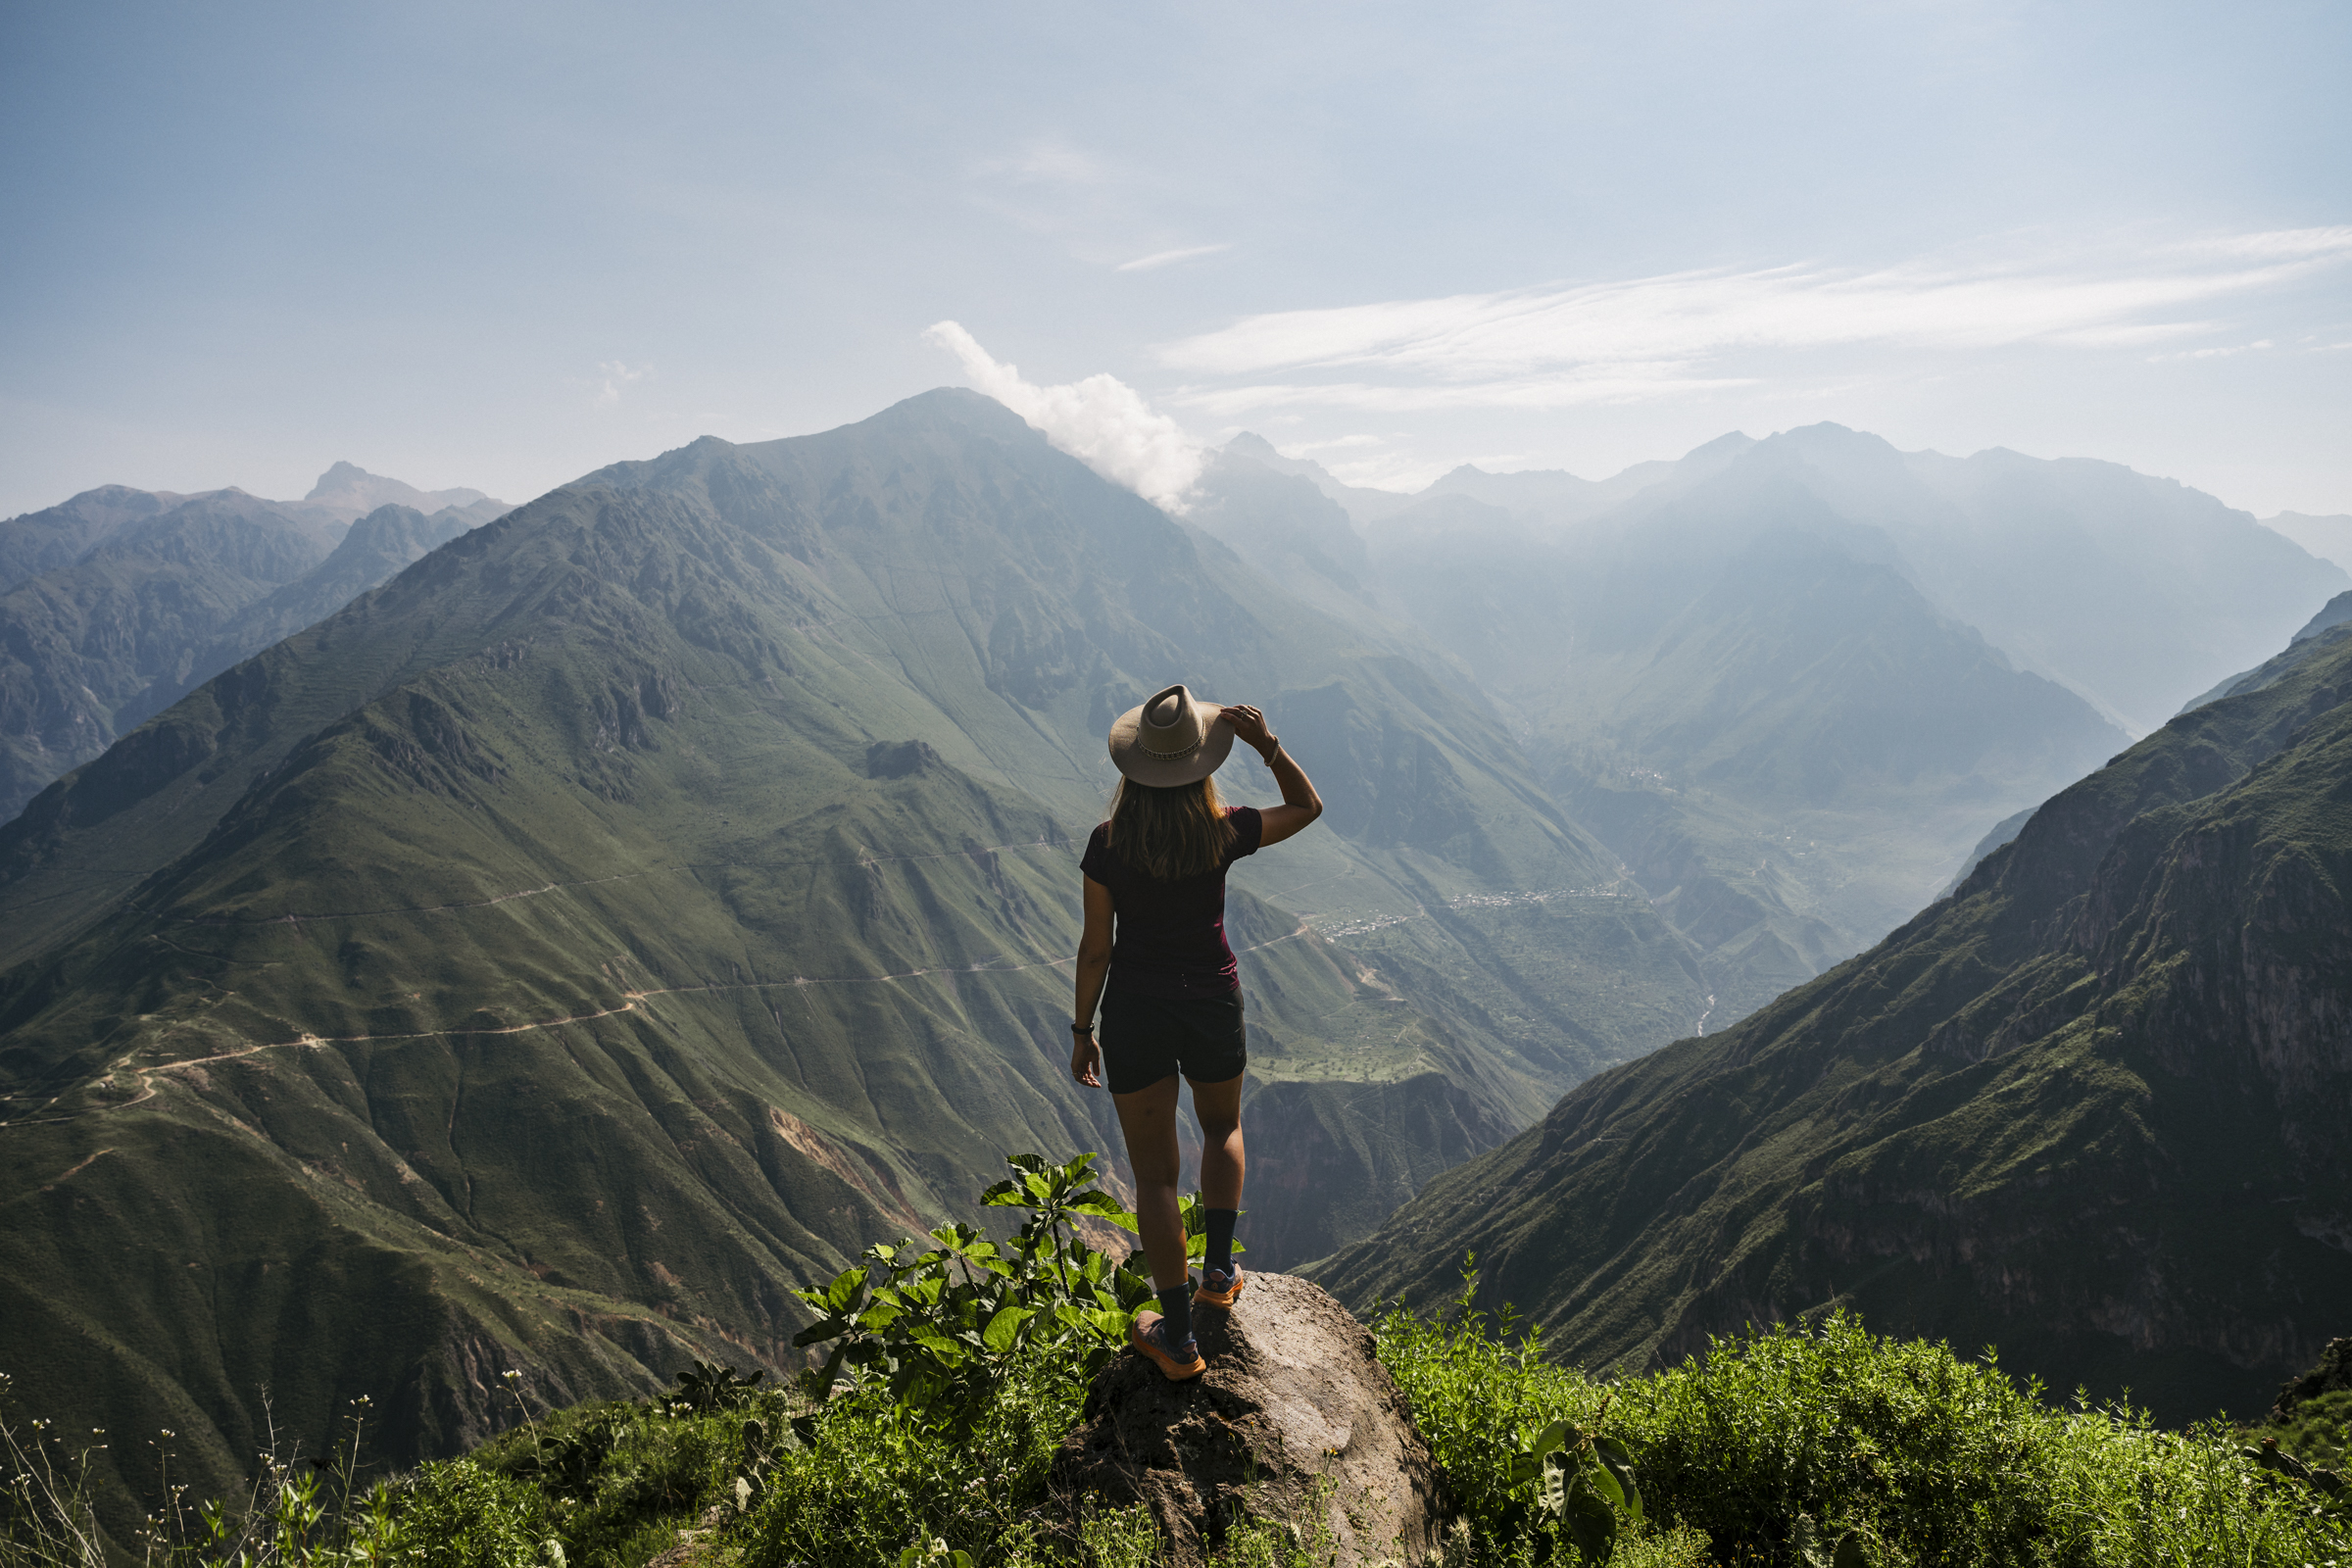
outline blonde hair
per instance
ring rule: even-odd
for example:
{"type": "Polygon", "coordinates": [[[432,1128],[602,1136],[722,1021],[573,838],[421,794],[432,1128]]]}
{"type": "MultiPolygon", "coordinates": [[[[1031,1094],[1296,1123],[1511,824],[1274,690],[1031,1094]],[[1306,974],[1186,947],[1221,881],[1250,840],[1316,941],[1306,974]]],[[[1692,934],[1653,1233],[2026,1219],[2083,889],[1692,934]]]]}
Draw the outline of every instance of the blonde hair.
{"type": "Polygon", "coordinates": [[[1156,788],[1122,779],[1112,798],[1105,842],[1129,866],[1158,880],[1179,880],[1218,870],[1237,835],[1227,817],[1212,777],[1206,777],[1190,784],[1156,788]]]}

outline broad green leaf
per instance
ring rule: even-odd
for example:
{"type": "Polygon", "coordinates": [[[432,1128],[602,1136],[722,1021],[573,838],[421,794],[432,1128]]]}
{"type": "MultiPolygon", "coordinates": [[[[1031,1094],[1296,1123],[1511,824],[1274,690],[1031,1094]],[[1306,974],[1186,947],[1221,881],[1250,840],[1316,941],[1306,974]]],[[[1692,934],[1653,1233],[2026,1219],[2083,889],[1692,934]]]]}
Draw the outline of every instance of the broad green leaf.
{"type": "Polygon", "coordinates": [[[879,1301],[867,1307],[857,1319],[857,1325],[869,1332],[879,1332],[905,1315],[904,1309],[893,1301],[879,1301]]]}
{"type": "Polygon", "coordinates": [[[1623,1485],[1606,1464],[1592,1464],[1583,1469],[1581,1478],[1589,1488],[1614,1509],[1623,1508],[1627,1499],[1623,1485]]]}
{"type": "Polygon", "coordinates": [[[1589,1492],[1579,1491],[1570,1497],[1564,1522],[1571,1540],[1580,1551],[1593,1561],[1606,1563],[1613,1552],[1618,1524],[1614,1511],[1602,1500],[1589,1492]]]}
{"type": "Polygon", "coordinates": [[[1006,1307],[990,1319],[982,1336],[984,1346],[991,1353],[1004,1354],[1013,1348],[1022,1325],[1034,1314],[1027,1309],[1019,1307],[1006,1307]]]}
{"type": "Polygon", "coordinates": [[[791,1343],[794,1348],[802,1348],[831,1340],[846,1332],[852,1325],[845,1319],[829,1317],[799,1332],[793,1339],[791,1343]]]}
{"type": "Polygon", "coordinates": [[[836,1276],[825,1289],[825,1303],[832,1315],[845,1315],[862,1293],[866,1284],[865,1270],[858,1268],[850,1268],[836,1276]]]}

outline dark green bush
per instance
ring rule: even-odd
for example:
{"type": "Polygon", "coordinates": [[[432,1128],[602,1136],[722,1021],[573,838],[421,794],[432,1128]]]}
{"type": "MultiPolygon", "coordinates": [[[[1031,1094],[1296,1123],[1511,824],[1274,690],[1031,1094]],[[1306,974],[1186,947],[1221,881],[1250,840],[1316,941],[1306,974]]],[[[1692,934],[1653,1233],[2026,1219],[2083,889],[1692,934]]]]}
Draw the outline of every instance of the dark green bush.
{"type": "Polygon", "coordinates": [[[469,1457],[430,1463],[393,1487],[401,1559],[419,1568],[518,1568],[552,1561],[545,1545],[554,1539],[545,1499],[535,1488],[500,1475],[469,1457]]]}

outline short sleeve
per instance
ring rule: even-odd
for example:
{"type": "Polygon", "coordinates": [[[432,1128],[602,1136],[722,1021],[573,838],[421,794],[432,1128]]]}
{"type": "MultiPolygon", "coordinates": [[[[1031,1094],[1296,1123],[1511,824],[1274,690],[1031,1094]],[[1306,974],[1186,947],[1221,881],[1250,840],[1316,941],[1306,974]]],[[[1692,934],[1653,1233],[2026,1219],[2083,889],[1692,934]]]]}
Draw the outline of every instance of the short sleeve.
{"type": "Polygon", "coordinates": [[[1236,859],[1254,854],[1261,846],[1263,829],[1262,814],[1258,808],[1245,807],[1234,808],[1228,815],[1236,834],[1236,840],[1231,858],[1236,859]]]}
{"type": "Polygon", "coordinates": [[[1099,824],[1093,831],[1081,860],[1080,869],[1085,876],[1097,882],[1107,885],[1110,881],[1110,856],[1107,841],[1106,824],[1099,824]]]}

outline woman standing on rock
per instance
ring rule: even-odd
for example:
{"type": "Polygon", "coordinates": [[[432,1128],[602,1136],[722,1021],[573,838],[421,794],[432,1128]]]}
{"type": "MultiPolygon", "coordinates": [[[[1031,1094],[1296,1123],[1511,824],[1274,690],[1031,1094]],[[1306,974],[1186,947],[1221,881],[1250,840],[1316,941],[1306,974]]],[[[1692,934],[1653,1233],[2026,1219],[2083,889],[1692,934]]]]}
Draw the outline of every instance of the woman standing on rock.
{"type": "Polygon", "coordinates": [[[1136,1182],[1139,1229],[1162,1310],[1139,1314],[1130,1341],[1172,1381],[1199,1377],[1205,1369],[1191,1327],[1194,1304],[1231,1307],[1244,1287],[1231,1248],[1245,1173],[1240,1105],[1246,1060],[1244,1018],[1236,962],[1223,931],[1225,875],[1234,860],[1298,834],[1322,813],[1320,797],[1254,707],[1206,705],[1179,684],[1162,691],[1113,723],[1107,745],[1121,777],[1108,819],[1095,829],[1083,858],[1085,927],[1077,958],[1071,1073],[1081,1085],[1099,1086],[1105,1066],[1136,1182]],[[1190,1082],[1202,1137],[1200,1180],[1207,1243],[1203,1280],[1195,1294],[1178,1200],[1177,1074],[1190,1082]],[[1212,778],[1238,737],[1258,751],[1280,787],[1285,804],[1264,809],[1223,807],[1212,778]],[[1094,1038],[1098,1000],[1106,1041],[1094,1038]]]}

